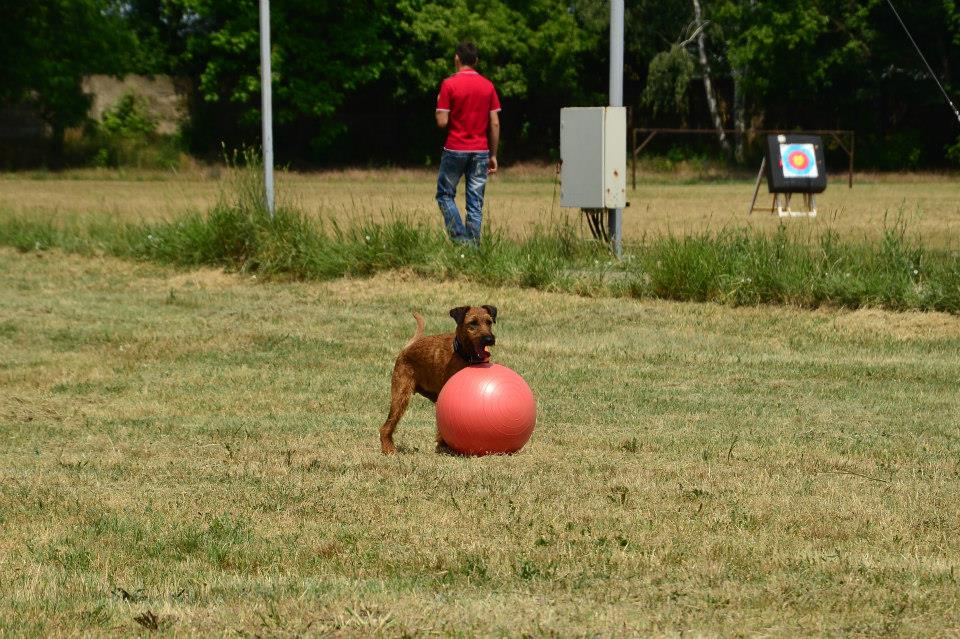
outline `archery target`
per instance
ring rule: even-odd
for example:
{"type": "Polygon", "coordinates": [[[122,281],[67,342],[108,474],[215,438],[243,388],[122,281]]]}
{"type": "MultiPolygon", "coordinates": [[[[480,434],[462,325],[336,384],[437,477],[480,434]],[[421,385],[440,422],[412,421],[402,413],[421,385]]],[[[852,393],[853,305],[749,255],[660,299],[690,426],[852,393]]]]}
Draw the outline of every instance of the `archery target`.
{"type": "Polygon", "coordinates": [[[814,144],[806,143],[795,143],[793,144],[780,144],[781,164],[784,178],[817,178],[819,174],[817,166],[814,144]]]}
{"type": "Polygon", "coordinates": [[[825,162],[823,141],[819,136],[798,134],[772,134],[767,136],[765,148],[765,162],[768,186],[771,193],[823,193],[827,187],[827,174],[825,162]]]}

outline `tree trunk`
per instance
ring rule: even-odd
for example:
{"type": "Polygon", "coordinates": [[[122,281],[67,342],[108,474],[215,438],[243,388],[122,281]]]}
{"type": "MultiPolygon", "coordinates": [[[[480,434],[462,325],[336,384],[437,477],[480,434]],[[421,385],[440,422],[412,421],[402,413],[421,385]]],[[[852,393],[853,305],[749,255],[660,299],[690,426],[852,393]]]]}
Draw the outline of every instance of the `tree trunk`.
{"type": "MultiPolygon", "coordinates": [[[[736,133],[735,152],[734,156],[736,161],[741,164],[745,161],[746,127],[747,116],[746,111],[746,99],[744,87],[744,83],[749,71],[749,64],[745,63],[744,65],[732,69],[734,88],[733,108],[734,126],[736,133]]],[[[756,0],[750,0],[749,4],[751,12],[756,7],[756,0]]]]}
{"type": "Polygon", "coordinates": [[[742,164],[745,158],[744,153],[746,123],[745,102],[745,98],[743,90],[743,80],[746,73],[746,68],[733,69],[734,95],[733,109],[736,134],[734,158],[737,162],[742,164]]]}
{"type": "MultiPolygon", "coordinates": [[[[711,116],[722,148],[728,156],[732,152],[727,139],[719,112],[716,97],[712,85],[709,65],[706,53],[704,30],[700,30],[698,38],[699,59],[702,71],[705,93],[711,116]]],[[[702,13],[699,0],[692,0],[693,4],[696,25],[699,29],[702,25],[702,13]]]]}
{"type": "Polygon", "coordinates": [[[49,151],[49,156],[50,168],[57,170],[62,169],[64,164],[64,147],[65,127],[59,123],[53,123],[51,126],[51,133],[49,151]]]}

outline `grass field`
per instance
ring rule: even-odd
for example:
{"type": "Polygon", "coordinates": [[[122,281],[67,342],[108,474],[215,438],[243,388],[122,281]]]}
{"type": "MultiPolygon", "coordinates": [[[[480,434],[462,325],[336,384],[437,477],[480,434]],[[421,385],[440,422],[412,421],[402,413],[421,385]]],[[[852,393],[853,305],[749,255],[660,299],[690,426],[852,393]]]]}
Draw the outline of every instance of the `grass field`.
{"type": "MultiPolygon", "coordinates": [[[[130,221],[168,219],[188,210],[206,210],[216,201],[227,173],[219,168],[178,173],[91,170],[54,174],[8,174],[0,176],[0,209],[67,218],[105,216],[130,221]]],[[[946,175],[865,175],[860,175],[853,190],[847,188],[844,176],[837,176],[826,193],[819,197],[820,215],[817,220],[793,220],[788,223],[801,232],[816,232],[828,227],[857,238],[881,234],[885,221],[903,214],[911,232],[920,235],[931,246],[960,250],[960,198],[956,197],[959,177],[946,175]]],[[[625,238],[628,242],[668,231],[679,233],[744,226],[773,230],[780,220],[765,213],[746,214],[754,186],[751,178],[698,180],[695,173],[681,171],[675,174],[644,173],[629,194],[631,205],[625,212],[625,238]]],[[[345,171],[313,174],[289,173],[280,176],[281,194],[308,214],[343,222],[400,215],[413,220],[441,224],[434,199],[436,174],[431,170],[393,170],[389,171],[345,171]]],[[[575,211],[559,208],[559,192],[552,168],[509,167],[492,180],[488,188],[486,221],[494,228],[513,234],[528,232],[533,226],[565,219],[580,223],[575,211]]],[[[764,188],[760,204],[770,203],[764,188]]]]}
{"type": "MultiPolygon", "coordinates": [[[[269,283],[209,270],[185,271],[109,259],[1,249],[0,270],[0,634],[89,636],[145,633],[259,636],[957,636],[960,632],[960,514],[960,318],[940,314],[816,311],[605,299],[427,281],[404,272],[319,283],[269,283]],[[420,309],[434,333],[451,328],[446,309],[466,302],[495,304],[501,310],[495,359],[524,374],[539,399],[539,424],[530,445],[515,456],[465,460],[433,453],[433,409],[417,399],[397,432],[402,454],[386,459],[378,453],[377,430],[385,415],[392,358],[414,330],[410,310],[420,309]]],[[[104,191],[85,177],[75,180],[2,180],[3,206],[37,206],[83,214],[87,210],[68,188],[104,191]],[[44,191],[61,199],[38,205],[44,191]]],[[[157,181],[144,207],[182,182],[157,181]]],[[[110,197],[107,208],[123,215],[145,214],[110,197]]],[[[548,194],[548,181],[515,187],[548,194]]],[[[342,204],[353,178],[342,177],[342,204]]],[[[393,189],[419,189],[398,179],[393,189]]]]}

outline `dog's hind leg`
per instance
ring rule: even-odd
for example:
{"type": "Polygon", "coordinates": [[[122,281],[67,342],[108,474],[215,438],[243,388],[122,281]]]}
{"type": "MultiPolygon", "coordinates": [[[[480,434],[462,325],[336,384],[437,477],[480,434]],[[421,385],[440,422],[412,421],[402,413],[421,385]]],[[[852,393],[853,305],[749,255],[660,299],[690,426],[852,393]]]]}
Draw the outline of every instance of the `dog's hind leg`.
{"type": "Polygon", "coordinates": [[[380,429],[381,452],[386,455],[395,453],[396,449],[393,439],[393,434],[408,405],[415,388],[414,372],[411,367],[400,362],[396,363],[392,377],[390,410],[386,420],[380,429]]]}

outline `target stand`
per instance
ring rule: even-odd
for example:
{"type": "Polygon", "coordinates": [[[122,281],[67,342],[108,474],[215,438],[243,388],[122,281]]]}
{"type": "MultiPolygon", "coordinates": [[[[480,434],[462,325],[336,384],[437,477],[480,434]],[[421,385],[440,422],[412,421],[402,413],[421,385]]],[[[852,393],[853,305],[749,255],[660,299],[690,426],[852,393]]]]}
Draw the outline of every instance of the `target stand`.
{"type": "Polygon", "coordinates": [[[826,191],[827,177],[823,151],[822,139],[817,136],[791,135],[779,134],[768,136],[765,153],[756,181],[753,197],[748,214],[758,210],[767,210],[765,207],[758,209],[756,205],[762,179],[766,173],[768,190],[773,196],[773,201],[769,211],[781,217],[817,217],[816,194],[826,191]],[[793,210],[793,196],[798,194],[802,196],[801,207],[793,210]]]}

